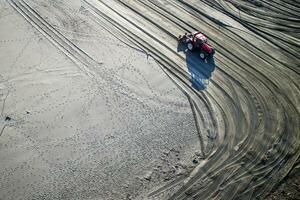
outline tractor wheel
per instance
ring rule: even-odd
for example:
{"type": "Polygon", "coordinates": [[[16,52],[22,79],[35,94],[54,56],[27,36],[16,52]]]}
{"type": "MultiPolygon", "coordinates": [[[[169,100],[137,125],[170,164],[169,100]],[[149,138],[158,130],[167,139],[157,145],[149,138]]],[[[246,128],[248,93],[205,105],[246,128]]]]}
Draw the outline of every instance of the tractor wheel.
{"type": "Polygon", "coordinates": [[[182,36],[180,34],[177,39],[178,43],[181,43],[182,41],[182,36]]]}
{"type": "Polygon", "coordinates": [[[188,42],[187,45],[187,47],[189,51],[193,51],[194,50],[194,46],[193,46],[192,42],[188,42]]]}
{"type": "Polygon", "coordinates": [[[206,54],[203,52],[200,53],[200,58],[203,60],[207,59],[206,58],[206,54]]]}
{"type": "Polygon", "coordinates": [[[215,49],[212,49],[212,55],[211,53],[212,57],[215,53],[215,49]]]}

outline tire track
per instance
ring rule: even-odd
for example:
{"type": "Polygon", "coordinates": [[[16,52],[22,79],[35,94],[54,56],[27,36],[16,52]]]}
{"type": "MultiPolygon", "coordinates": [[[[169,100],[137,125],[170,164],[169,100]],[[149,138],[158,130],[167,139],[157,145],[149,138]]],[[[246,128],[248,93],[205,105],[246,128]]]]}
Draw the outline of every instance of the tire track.
{"type": "Polygon", "coordinates": [[[48,39],[77,65],[80,70],[88,76],[94,81],[96,85],[101,86],[100,90],[104,91],[106,87],[107,88],[111,88],[113,92],[117,95],[127,95],[127,97],[141,104],[146,108],[153,111],[154,109],[140,100],[138,96],[134,95],[134,91],[129,97],[124,91],[129,91],[131,90],[129,86],[125,84],[123,80],[122,80],[113,73],[107,69],[103,67],[101,67],[102,63],[100,63],[95,60],[85,52],[69,40],[62,34],[58,31],[50,24],[39,15],[29,4],[22,0],[16,1],[10,0],[9,2],[11,6],[15,8],[26,20],[38,30],[48,39]]]}
{"type": "MultiPolygon", "coordinates": [[[[272,41],[275,46],[279,46],[283,49],[290,49],[286,53],[287,57],[282,61],[277,59],[278,53],[269,51],[274,48],[274,45],[262,49],[237,34],[237,30],[227,27],[223,29],[218,28],[222,23],[199,11],[202,3],[195,1],[158,1],[154,0],[144,1],[102,1],[85,0],[86,5],[100,22],[111,24],[111,30],[117,30],[120,34],[148,52],[162,66],[165,71],[181,88],[191,101],[196,121],[200,124],[199,131],[203,138],[204,130],[208,127],[217,133],[217,139],[209,149],[203,150],[209,152],[204,165],[196,169],[184,182],[185,184],[169,199],[210,199],[261,198],[268,193],[274,185],[286,175],[293,164],[299,158],[299,142],[295,142],[299,137],[299,102],[297,92],[299,92],[297,77],[299,78],[299,69],[293,64],[299,59],[297,40],[285,35],[279,36],[276,32],[283,23],[270,25],[268,18],[260,15],[256,16],[244,16],[246,20],[255,20],[249,24],[241,20],[228,9],[235,5],[221,1],[214,1],[210,3],[217,12],[237,21],[249,32],[258,37],[261,43],[266,43],[272,41]],[[174,52],[175,36],[183,31],[191,31],[200,29],[210,34],[210,39],[218,48],[217,61],[218,67],[209,89],[203,92],[197,92],[188,84],[189,78],[185,68],[183,55],[174,52]],[[231,44],[237,45],[241,49],[235,55],[230,54],[235,47],[231,44]],[[288,47],[275,41],[272,39],[277,39],[287,42],[288,47]],[[256,21],[260,17],[263,28],[256,21]],[[214,32],[221,31],[221,36],[214,32]],[[222,37],[229,38],[225,42],[222,37]],[[289,57],[296,60],[288,61],[289,57]]],[[[278,4],[268,3],[269,9],[287,11],[293,16],[297,16],[293,9],[278,4]]],[[[168,185],[151,193],[149,198],[158,197],[172,186],[168,185]]],[[[291,26],[280,31],[293,31],[298,26],[291,26]]],[[[182,183],[182,179],[170,184],[173,185],[182,183]]]]}
{"type": "MultiPolygon", "coordinates": [[[[83,6],[87,8],[95,22],[104,27],[111,32],[122,41],[127,40],[139,49],[154,58],[164,71],[189,99],[197,128],[201,145],[200,149],[205,158],[186,179],[181,178],[172,182],[149,194],[149,198],[161,198],[175,186],[182,186],[174,193],[167,195],[168,199],[262,199],[290,170],[299,157],[300,151],[300,133],[299,126],[300,104],[299,87],[300,83],[299,62],[299,38],[290,33],[299,31],[299,6],[288,1],[261,1],[261,7],[255,7],[247,1],[224,1],[168,0],[164,1],[156,0],[141,1],[115,0],[83,0],[83,6]],[[191,85],[185,55],[176,51],[176,36],[185,32],[191,32],[195,30],[201,30],[208,34],[210,41],[217,50],[216,61],[217,67],[210,82],[208,89],[204,91],[197,91],[191,85]],[[231,26],[232,19],[238,27],[231,26]],[[214,12],[210,15],[207,6],[214,12]],[[291,22],[289,26],[284,26],[287,22],[291,22]]],[[[22,0],[10,0],[9,2],[18,12],[47,38],[77,64],[80,69],[97,83],[113,88],[116,93],[120,92],[120,87],[128,91],[131,87],[125,84],[120,78],[115,76],[110,72],[100,67],[101,65],[85,52],[70,41],[54,27],[45,20],[28,4],[22,0]]],[[[138,96],[130,96],[132,100],[139,102],[138,96]]],[[[203,74],[207,76],[203,68],[203,74]]]]}

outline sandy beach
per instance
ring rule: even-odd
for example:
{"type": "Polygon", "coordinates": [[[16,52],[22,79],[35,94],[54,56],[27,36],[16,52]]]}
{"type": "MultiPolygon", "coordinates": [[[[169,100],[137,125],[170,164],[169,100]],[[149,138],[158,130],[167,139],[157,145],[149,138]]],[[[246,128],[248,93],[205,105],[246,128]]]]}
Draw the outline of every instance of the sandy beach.
{"type": "Polygon", "coordinates": [[[37,199],[92,199],[96,200],[139,199],[159,200],[168,199],[263,199],[272,192],[284,181],[299,169],[300,141],[300,87],[299,20],[300,2],[287,0],[282,1],[216,0],[79,0],[66,1],[3,0],[0,5],[0,200],[37,199]],[[204,62],[196,51],[192,52],[177,41],[178,35],[201,30],[208,38],[208,42],[216,51],[214,57],[204,62]]]}

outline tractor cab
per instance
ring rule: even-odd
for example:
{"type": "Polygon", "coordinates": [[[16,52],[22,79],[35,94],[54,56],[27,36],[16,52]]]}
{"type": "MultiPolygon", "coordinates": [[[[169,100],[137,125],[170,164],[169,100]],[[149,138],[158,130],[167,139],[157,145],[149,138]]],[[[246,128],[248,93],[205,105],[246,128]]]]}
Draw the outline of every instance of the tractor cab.
{"type": "Polygon", "coordinates": [[[195,47],[200,48],[202,44],[208,43],[207,42],[207,38],[204,34],[200,32],[197,32],[194,34],[193,35],[192,41],[195,47]]]}

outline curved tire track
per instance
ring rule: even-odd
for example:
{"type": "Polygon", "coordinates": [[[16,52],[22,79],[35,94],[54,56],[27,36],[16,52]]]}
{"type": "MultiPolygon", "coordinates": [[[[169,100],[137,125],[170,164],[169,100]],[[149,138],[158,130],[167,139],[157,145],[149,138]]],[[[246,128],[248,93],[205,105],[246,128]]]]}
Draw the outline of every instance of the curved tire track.
{"type": "MultiPolygon", "coordinates": [[[[218,0],[210,1],[182,0],[178,1],[172,0],[161,1],[157,0],[142,1],[114,0],[83,0],[83,4],[90,12],[95,21],[106,28],[121,39],[125,38],[139,48],[151,55],[188,98],[192,108],[199,134],[202,153],[207,156],[185,181],[181,178],[149,194],[149,198],[190,199],[262,199],[290,170],[298,159],[300,154],[300,135],[299,124],[300,106],[299,39],[291,32],[297,32],[299,28],[299,8],[296,4],[277,1],[261,1],[261,7],[254,7],[247,1],[228,1],[218,0]],[[212,44],[217,49],[216,60],[217,66],[208,89],[200,92],[191,87],[189,74],[187,69],[184,55],[176,50],[176,37],[184,32],[191,32],[195,30],[201,30],[207,34],[212,44]],[[170,195],[165,194],[175,185],[181,186],[176,192],[170,195]],[[206,132],[212,132],[216,137],[210,139],[206,132]],[[238,27],[229,24],[234,21],[238,27]],[[283,25],[291,21],[289,26],[283,25]],[[278,24],[276,18],[280,19],[278,24]],[[283,15],[288,14],[289,18],[283,15]]],[[[113,83],[119,87],[123,82],[103,69],[99,74],[99,68],[95,68],[100,64],[67,39],[48,23],[24,1],[9,0],[10,4],[34,26],[60,49],[80,66],[81,70],[97,81],[101,81],[100,74],[104,74],[107,78],[117,80],[113,83]]]]}
{"type": "MultiPolygon", "coordinates": [[[[224,16],[224,23],[228,17],[240,23],[244,33],[257,37],[258,43],[253,42],[253,38],[238,34],[241,30],[233,29],[229,27],[220,28],[220,24],[225,24],[199,10],[204,2],[194,1],[174,1],[170,0],[162,2],[154,0],[144,1],[101,1],[85,0],[86,5],[97,19],[99,23],[103,22],[111,24],[111,29],[117,31],[153,56],[166,72],[181,87],[183,91],[191,100],[191,105],[197,107],[194,110],[196,118],[202,126],[199,132],[205,138],[204,130],[208,127],[219,135],[212,145],[205,144],[204,151],[209,152],[203,166],[196,169],[177,192],[167,198],[174,199],[229,199],[242,198],[251,199],[255,197],[261,198],[268,193],[275,184],[285,176],[299,157],[299,66],[294,66],[299,60],[297,39],[285,34],[278,35],[277,31],[283,23],[273,23],[274,19],[267,20],[273,16],[268,12],[267,16],[243,14],[242,20],[230,9],[235,8],[236,4],[223,1],[211,1],[211,5],[219,14],[224,16]],[[190,87],[188,74],[185,68],[184,58],[181,54],[174,52],[176,43],[175,37],[185,31],[192,31],[199,29],[207,33],[218,52],[216,58],[218,66],[209,89],[203,92],[198,92],[190,87]],[[284,57],[282,52],[274,52],[276,46],[287,50],[284,57]],[[259,43],[267,45],[262,49],[259,43]],[[279,54],[283,59],[278,59],[279,54]]],[[[281,10],[289,13],[294,17],[298,15],[294,7],[284,6],[277,2],[263,3],[271,10],[281,10]]],[[[164,197],[163,193],[171,186],[167,185],[156,192],[152,192],[149,198],[154,197],[164,197]]],[[[297,26],[297,20],[294,25],[280,30],[287,32],[293,31],[297,26]]]]}

